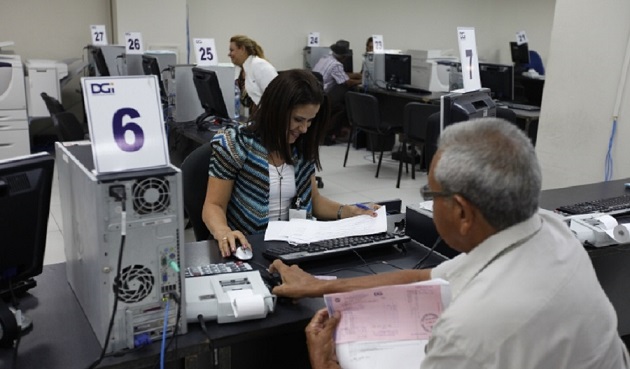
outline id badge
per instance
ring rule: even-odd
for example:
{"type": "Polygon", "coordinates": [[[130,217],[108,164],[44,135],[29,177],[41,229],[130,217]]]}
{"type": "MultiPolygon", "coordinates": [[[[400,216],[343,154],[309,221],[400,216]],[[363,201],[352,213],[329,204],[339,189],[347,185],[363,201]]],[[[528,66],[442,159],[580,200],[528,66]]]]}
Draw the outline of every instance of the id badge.
{"type": "Polygon", "coordinates": [[[289,219],[306,219],[307,215],[307,213],[305,209],[300,210],[294,209],[289,209],[289,219]]]}

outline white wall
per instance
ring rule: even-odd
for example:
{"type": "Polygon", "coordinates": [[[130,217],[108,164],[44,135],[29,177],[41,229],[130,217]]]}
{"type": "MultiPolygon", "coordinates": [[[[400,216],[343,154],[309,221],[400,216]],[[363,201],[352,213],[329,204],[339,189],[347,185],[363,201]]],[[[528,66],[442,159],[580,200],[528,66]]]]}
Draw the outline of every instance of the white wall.
{"type": "Polygon", "coordinates": [[[36,0],[0,0],[0,41],[15,41],[14,52],[21,55],[23,60],[32,58],[60,60],[74,57],[79,58],[84,55],[83,48],[91,42],[89,26],[93,24],[106,24],[108,39],[112,39],[110,0],[52,0],[48,1],[36,0]]]}
{"type": "Polygon", "coordinates": [[[532,0],[525,3],[519,0],[480,0],[472,1],[450,0],[395,0],[384,2],[380,0],[347,1],[331,0],[308,1],[302,0],[275,0],[242,2],[202,0],[189,0],[191,37],[210,37],[215,39],[220,61],[229,61],[227,54],[230,36],[237,34],[246,34],[261,44],[268,59],[280,70],[302,66],[302,52],[308,33],[314,31],[320,32],[322,45],[329,45],[342,38],[348,40],[353,48],[355,69],[359,69],[366,38],[373,34],[383,34],[386,49],[423,49],[450,48],[457,51],[456,26],[472,26],[476,28],[477,47],[482,58],[494,62],[510,62],[508,42],[514,39],[516,31],[525,30],[530,38],[530,44],[546,59],[555,3],[548,0],[532,0]]]}
{"type": "MultiPolygon", "coordinates": [[[[595,2],[588,0],[557,0],[553,28],[551,35],[550,50],[537,145],[537,152],[543,167],[543,188],[555,188],[604,181],[604,165],[612,124],[613,111],[620,83],[628,83],[628,78],[621,82],[622,68],[630,33],[630,3],[626,0],[604,0],[595,2]]],[[[621,106],[613,153],[614,180],[630,176],[630,146],[628,142],[630,131],[626,125],[630,124],[629,112],[630,95],[627,84],[621,95],[621,106]]]]}

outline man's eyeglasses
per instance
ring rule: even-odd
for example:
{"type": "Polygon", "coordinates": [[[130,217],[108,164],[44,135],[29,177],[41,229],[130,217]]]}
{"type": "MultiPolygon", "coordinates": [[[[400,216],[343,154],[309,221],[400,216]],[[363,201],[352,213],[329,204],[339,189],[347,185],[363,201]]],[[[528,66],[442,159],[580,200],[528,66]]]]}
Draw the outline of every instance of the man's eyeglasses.
{"type": "Polygon", "coordinates": [[[436,197],[449,197],[454,195],[454,193],[447,191],[431,191],[428,184],[427,184],[422,187],[421,186],[420,192],[422,197],[425,201],[429,201],[434,199],[436,197]]]}

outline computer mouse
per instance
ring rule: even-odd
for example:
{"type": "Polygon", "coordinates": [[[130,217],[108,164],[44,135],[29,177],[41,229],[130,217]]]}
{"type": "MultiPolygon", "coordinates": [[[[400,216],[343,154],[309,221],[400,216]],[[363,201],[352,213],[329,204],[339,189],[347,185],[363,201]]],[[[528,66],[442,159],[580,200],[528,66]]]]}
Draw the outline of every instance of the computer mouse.
{"type": "Polygon", "coordinates": [[[240,246],[239,245],[234,253],[234,256],[240,260],[249,260],[253,257],[253,253],[251,249],[240,246]]]}

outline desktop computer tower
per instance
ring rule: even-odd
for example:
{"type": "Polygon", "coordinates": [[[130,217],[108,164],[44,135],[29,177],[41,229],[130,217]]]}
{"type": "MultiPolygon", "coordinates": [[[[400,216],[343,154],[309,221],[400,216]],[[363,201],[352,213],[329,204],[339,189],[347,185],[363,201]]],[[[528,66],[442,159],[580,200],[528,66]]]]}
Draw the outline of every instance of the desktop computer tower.
{"type": "Polygon", "coordinates": [[[183,216],[181,172],[173,166],[101,175],[95,174],[90,143],[71,142],[66,144],[56,143],[56,153],[63,218],[63,227],[67,280],[102,347],[104,344],[116,296],[118,300],[113,327],[106,352],[113,352],[161,340],[166,310],[168,306],[167,335],[187,333],[186,319],[177,319],[178,312],[185,315],[183,235],[183,216]],[[116,198],[116,193],[125,193],[126,221],[122,220],[122,202],[116,198]],[[126,231],[118,279],[117,274],[122,240],[122,223],[126,231]]]}

